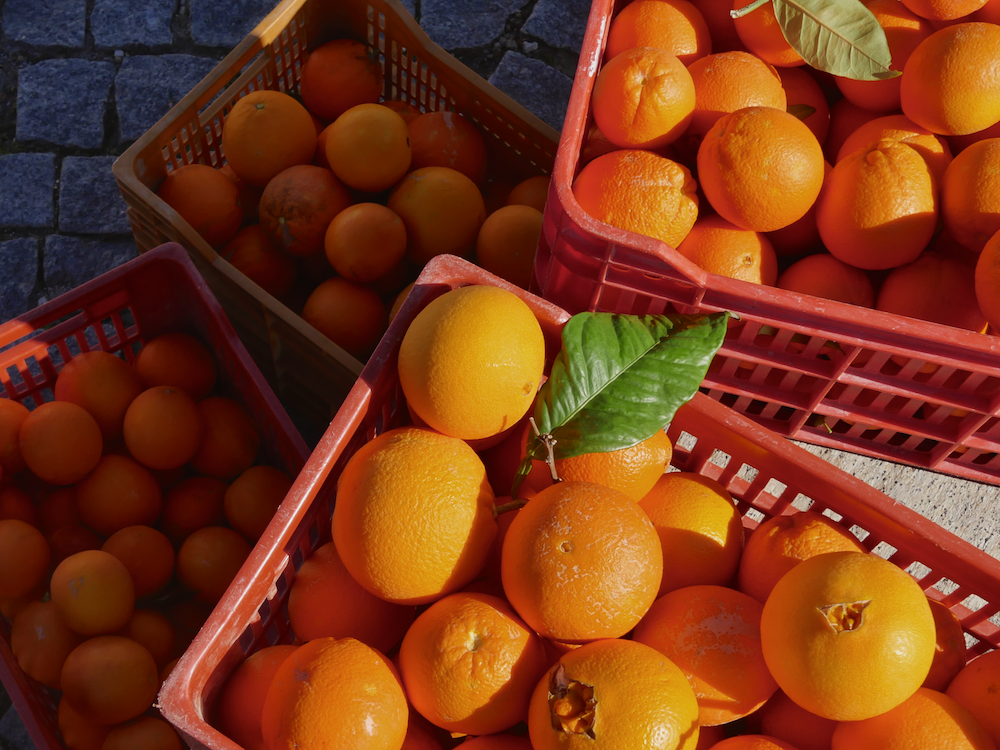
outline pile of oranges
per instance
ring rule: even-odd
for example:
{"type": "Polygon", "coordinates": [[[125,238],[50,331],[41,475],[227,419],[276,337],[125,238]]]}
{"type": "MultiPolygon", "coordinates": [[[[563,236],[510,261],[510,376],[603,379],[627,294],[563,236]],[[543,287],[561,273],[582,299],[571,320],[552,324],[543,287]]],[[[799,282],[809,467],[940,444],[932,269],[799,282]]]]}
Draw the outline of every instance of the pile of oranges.
{"type": "Polygon", "coordinates": [[[60,692],[57,724],[70,750],[182,747],[176,732],[151,708],[161,684],[235,576],[292,483],[282,470],[257,463],[262,437],[243,404],[221,393],[215,356],[199,338],[183,332],[169,332],[148,340],[130,363],[122,356],[98,350],[80,353],[64,363],[52,388],[54,398],[30,409],[15,399],[0,399],[0,612],[9,623],[10,647],[23,673],[44,686],[60,692]]]}
{"type": "Polygon", "coordinates": [[[275,90],[254,90],[239,99],[227,114],[221,140],[225,163],[218,169],[195,163],[169,171],[156,193],[233,266],[354,357],[365,360],[386,329],[388,320],[424,264],[435,255],[446,253],[473,258],[486,269],[526,289],[530,280],[549,178],[538,174],[513,184],[494,177],[509,171],[492,167],[485,139],[472,122],[456,112],[420,110],[404,101],[379,102],[384,81],[380,65],[363,43],[349,39],[335,39],[313,49],[302,66],[298,97],[275,90]]]}
{"type": "Polygon", "coordinates": [[[998,740],[995,651],[968,664],[963,628],[948,608],[928,598],[909,574],[866,549],[850,531],[819,512],[805,510],[764,521],[747,536],[740,510],[726,489],[708,477],[671,468],[672,443],[662,430],[630,448],[538,462],[511,501],[513,475],[525,457],[530,415],[549,366],[542,330],[523,298],[497,287],[471,285],[443,293],[414,316],[401,340],[396,369],[412,424],[388,429],[355,451],[339,476],[329,542],[318,547],[295,574],[286,603],[294,643],[261,648],[233,671],[220,689],[209,720],[247,750],[336,747],[418,750],[553,750],[557,748],[697,750],[857,750],[863,748],[995,748],[998,740]]]}
{"type": "Polygon", "coordinates": [[[731,13],[751,4],[742,0],[633,0],[610,20],[603,62],[594,82],[591,104],[593,124],[586,136],[573,191],[582,208],[600,221],[662,240],[701,268],[725,276],[983,333],[1000,325],[1000,81],[994,73],[1000,63],[1000,1],[861,0],[884,31],[896,77],[867,81],[835,76],[807,65],[783,34],[769,1],[733,19],[731,13]]]}

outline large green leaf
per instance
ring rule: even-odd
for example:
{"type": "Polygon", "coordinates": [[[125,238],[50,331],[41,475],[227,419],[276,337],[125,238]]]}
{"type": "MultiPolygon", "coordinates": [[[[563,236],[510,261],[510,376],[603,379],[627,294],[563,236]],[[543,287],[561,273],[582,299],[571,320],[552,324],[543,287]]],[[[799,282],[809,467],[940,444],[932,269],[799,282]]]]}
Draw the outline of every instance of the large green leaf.
{"type": "MultiPolygon", "coordinates": [[[[605,313],[581,313],[569,319],[562,332],[563,348],[554,363],[550,377],[539,393],[533,417],[540,432],[555,439],[554,457],[563,458],[593,452],[605,452],[628,447],[647,439],[670,422],[678,408],[694,396],[725,336],[728,312],[702,316],[660,315],[640,316],[605,313]]],[[[528,454],[539,459],[546,457],[546,448],[536,435],[528,443],[528,454]]]]}
{"type": "MultiPolygon", "coordinates": [[[[770,0],[778,23],[786,39],[810,66],[838,76],[859,80],[881,80],[898,76],[901,72],[890,70],[891,55],[884,31],[874,15],[858,0],[770,0]]],[[[734,17],[749,12],[763,4],[757,0],[746,7],[732,12],[734,17]]]]}

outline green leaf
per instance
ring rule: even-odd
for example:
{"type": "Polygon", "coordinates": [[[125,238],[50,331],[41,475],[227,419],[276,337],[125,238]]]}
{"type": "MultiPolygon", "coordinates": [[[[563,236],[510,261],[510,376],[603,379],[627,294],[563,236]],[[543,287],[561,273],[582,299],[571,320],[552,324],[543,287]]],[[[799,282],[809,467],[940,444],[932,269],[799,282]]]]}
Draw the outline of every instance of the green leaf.
{"type": "MultiPolygon", "coordinates": [[[[882,80],[898,76],[901,72],[890,70],[891,55],[884,31],[873,14],[858,0],[771,0],[776,18],[785,38],[810,66],[840,76],[857,80],[882,80]]],[[[733,18],[751,11],[759,5],[755,1],[748,8],[732,11],[733,18]]]]}
{"type": "Polygon", "coordinates": [[[805,120],[817,110],[813,107],[805,104],[795,104],[787,106],[786,111],[800,120],[805,120]]]}
{"type": "MultiPolygon", "coordinates": [[[[641,316],[606,313],[581,313],[569,319],[562,332],[563,348],[553,364],[551,375],[539,393],[533,417],[541,434],[549,434],[555,439],[554,458],[564,458],[591,452],[606,452],[632,446],[648,438],[671,421],[677,409],[695,395],[726,333],[728,312],[704,316],[660,315],[641,316]]],[[[541,460],[547,456],[542,440],[532,434],[528,443],[528,455],[541,460]]]]}

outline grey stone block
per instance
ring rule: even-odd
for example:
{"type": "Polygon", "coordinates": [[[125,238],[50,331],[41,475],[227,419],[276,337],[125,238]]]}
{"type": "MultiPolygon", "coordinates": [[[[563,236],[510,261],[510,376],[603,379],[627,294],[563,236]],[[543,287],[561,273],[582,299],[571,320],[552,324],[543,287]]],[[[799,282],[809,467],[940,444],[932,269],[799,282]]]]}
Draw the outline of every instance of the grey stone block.
{"type": "Polygon", "coordinates": [[[133,141],[142,135],[187,94],[200,81],[214,68],[218,61],[210,58],[178,54],[168,54],[159,56],[143,55],[124,58],[116,79],[116,102],[122,142],[133,141]]]}
{"type": "Polygon", "coordinates": [[[527,57],[517,52],[507,52],[488,81],[517,101],[534,114],[556,129],[561,130],[572,85],[572,79],[539,60],[527,57]]]}
{"type": "MultiPolygon", "coordinates": [[[[37,274],[38,240],[32,237],[27,237],[0,242],[0,277],[5,281],[0,287],[0,323],[9,320],[29,310],[29,297],[35,286],[37,274]]],[[[1,730],[0,737],[7,737],[1,730]]]]}
{"type": "Polygon", "coordinates": [[[97,240],[55,235],[46,237],[43,256],[44,293],[39,302],[48,301],[108,271],[137,256],[137,248],[133,239],[121,240],[97,240]]]}
{"type": "Polygon", "coordinates": [[[14,153],[0,156],[0,226],[13,227],[52,227],[54,223],[53,196],[55,185],[55,155],[51,153],[14,153]]]}
{"type": "Polygon", "coordinates": [[[0,720],[0,736],[5,742],[4,746],[10,750],[35,750],[35,746],[17,712],[12,705],[0,720]]]}
{"type": "Polygon", "coordinates": [[[111,62],[91,61],[79,59],[49,59],[21,69],[18,76],[16,139],[20,141],[40,140],[64,146],[75,146],[83,148],[101,148],[104,137],[104,118],[115,74],[114,66],[111,62]]]}
{"type": "Polygon", "coordinates": [[[197,44],[206,46],[232,48],[244,39],[275,6],[275,0],[190,0],[191,33],[193,41],[197,44]]]}
{"type": "Polygon", "coordinates": [[[86,12],[86,0],[5,0],[3,11],[3,31],[8,39],[35,45],[50,46],[83,47],[85,40],[86,12]]]}
{"type": "Polygon", "coordinates": [[[553,47],[568,49],[578,53],[582,49],[587,20],[591,5],[590,0],[539,0],[522,28],[522,32],[538,38],[553,47]]]}
{"type": "Polygon", "coordinates": [[[421,26],[434,42],[448,50],[472,47],[488,43],[500,36],[503,31],[507,18],[524,4],[522,0],[496,0],[492,2],[484,3],[479,0],[423,0],[421,7],[421,26]]]}
{"type": "Polygon", "coordinates": [[[115,48],[138,44],[151,46],[171,44],[173,40],[171,28],[171,20],[177,0],[145,0],[137,6],[134,0],[96,0],[91,15],[90,24],[95,43],[99,47],[108,47],[115,48]]]}
{"type": "Polygon", "coordinates": [[[130,226],[126,214],[126,205],[118,189],[112,170],[112,165],[116,157],[110,156],[91,157],[65,157],[62,165],[59,196],[59,228],[61,232],[88,234],[130,233],[130,226]]]}

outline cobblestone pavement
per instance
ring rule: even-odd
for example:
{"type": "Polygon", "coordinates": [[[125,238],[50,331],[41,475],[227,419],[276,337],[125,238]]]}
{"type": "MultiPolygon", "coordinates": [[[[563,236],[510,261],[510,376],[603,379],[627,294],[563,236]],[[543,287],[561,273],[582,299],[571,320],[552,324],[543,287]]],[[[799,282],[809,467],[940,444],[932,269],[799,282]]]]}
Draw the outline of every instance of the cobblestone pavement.
{"type": "MultiPolygon", "coordinates": [[[[111,169],[114,159],[171,108],[273,8],[277,0],[0,0],[0,285],[0,321],[8,320],[134,257],[137,251],[111,169]]],[[[401,0],[433,40],[554,127],[560,128],[590,7],[587,0],[401,0]]],[[[34,750],[6,692],[0,686],[0,750],[34,750]]]]}

